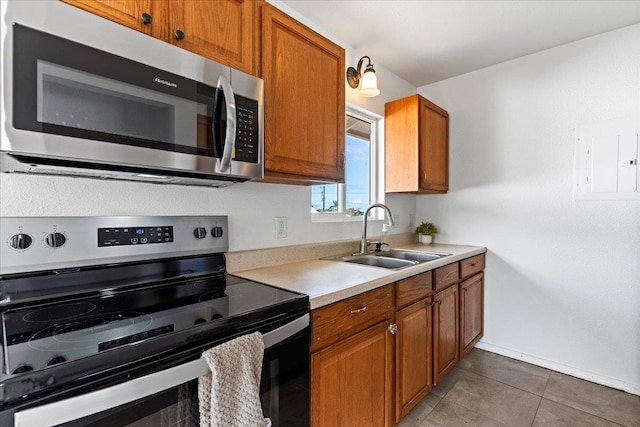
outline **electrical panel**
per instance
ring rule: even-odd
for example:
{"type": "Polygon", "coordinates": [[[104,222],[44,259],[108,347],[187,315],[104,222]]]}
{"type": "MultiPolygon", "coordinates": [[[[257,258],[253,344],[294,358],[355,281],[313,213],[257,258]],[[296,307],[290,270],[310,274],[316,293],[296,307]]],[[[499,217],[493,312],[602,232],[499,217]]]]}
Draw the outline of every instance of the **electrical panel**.
{"type": "Polygon", "coordinates": [[[640,177],[638,170],[640,123],[640,117],[629,117],[579,125],[576,129],[575,160],[574,169],[574,200],[640,200],[640,177]]]}

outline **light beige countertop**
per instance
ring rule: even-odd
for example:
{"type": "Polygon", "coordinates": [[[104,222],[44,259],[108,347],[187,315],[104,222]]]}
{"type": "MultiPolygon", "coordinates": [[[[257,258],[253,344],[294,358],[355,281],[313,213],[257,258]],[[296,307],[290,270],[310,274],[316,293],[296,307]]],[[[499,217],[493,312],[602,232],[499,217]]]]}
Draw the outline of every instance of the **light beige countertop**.
{"type": "Polygon", "coordinates": [[[327,260],[315,259],[233,272],[232,274],[248,279],[308,295],[310,299],[311,310],[385,285],[412,276],[476,255],[486,252],[486,247],[439,244],[424,245],[414,244],[396,246],[392,249],[405,249],[429,252],[448,253],[452,255],[435,260],[398,270],[394,270],[351,263],[327,260]]]}

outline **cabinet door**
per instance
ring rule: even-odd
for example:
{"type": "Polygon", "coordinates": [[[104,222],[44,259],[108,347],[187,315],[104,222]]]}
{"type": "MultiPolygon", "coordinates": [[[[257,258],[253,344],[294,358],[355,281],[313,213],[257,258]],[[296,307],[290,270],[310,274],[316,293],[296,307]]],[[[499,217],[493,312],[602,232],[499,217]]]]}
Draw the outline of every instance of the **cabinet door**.
{"type": "Polygon", "coordinates": [[[431,298],[426,298],[397,312],[396,317],[397,330],[396,341],[396,421],[397,423],[412,410],[429,392],[433,386],[432,373],[432,328],[431,321],[432,317],[431,298]]]}
{"type": "Polygon", "coordinates": [[[448,123],[449,119],[447,111],[418,95],[412,95],[385,104],[385,160],[386,192],[408,192],[428,194],[433,193],[446,193],[448,189],[448,123]]]}
{"type": "Polygon", "coordinates": [[[385,104],[385,191],[389,193],[394,192],[417,192],[419,188],[419,107],[419,95],[412,96],[399,99],[385,104]]]}
{"type": "Polygon", "coordinates": [[[287,178],[299,183],[330,182],[344,182],[345,112],[345,82],[344,49],[333,43],[270,5],[266,4],[262,8],[262,74],[265,84],[265,176],[273,181],[287,182],[287,178]]]}
{"type": "Polygon", "coordinates": [[[461,283],[460,284],[461,333],[460,346],[460,353],[461,358],[468,353],[483,335],[483,297],[484,277],[484,273],[480,273],[461,283]]]}
{"type": "Polygon", "coordinates": [[[346,339],[311,355],[311,393],[312,397],[311,418],[313,427],[356,426],[385,427],[392,425],[391,415],[393,336],[388,330],[391,321],[384,321],[346,339]]]}
{"type": "Polygon", "coordinates": [[[230,0],[200,1],[169,0],[169,10],[165,38],[180,47],[200,55],[248,73],[253,73],[254,19],[255,4],[253,0],[230,0]],[[175,36],[178,30],[184,34],[182,40],[175,36]]]}
{"type": "Polygon", "coordinates": [[[152,30],[156,25],[155,19],[161,20],[163,13],[162,9],[157,3],[152,5],[152,0],[61,0],[64,2],[82,9],[117,23],[148,34],[152,34],[152,30]],[[147,14],[151,18],[151,22],[143,21],[143,14],[147,14]]]}
{"type": "Polygon", "coordinates": [[[420,144],[419,142],[420,157],[420,187],[421,191],[442,193],[448,191],[448,113],[439,107],[423,98],[420,98],[420,144]]]}
{"type": "Polygon", "coordinates": [[[434,370],[434,385],[437,385],[440,381],[455,365],[459,359],[459,318],[458,295],[458,285],[456,284],[440,292],[433,297],[433,330],[434,360],[433,364],[434,370]]]}

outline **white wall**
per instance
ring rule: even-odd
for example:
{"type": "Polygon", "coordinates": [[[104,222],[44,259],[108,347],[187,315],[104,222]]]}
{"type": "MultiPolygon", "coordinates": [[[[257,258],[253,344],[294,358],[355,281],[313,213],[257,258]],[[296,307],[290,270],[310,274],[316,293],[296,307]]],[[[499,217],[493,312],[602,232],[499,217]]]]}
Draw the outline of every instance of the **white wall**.
{"type": "Polygon", "coordinates": [[[450,192],[444,196],[417,196],[417,220],[430,220],[440,227],[439,241],[488,246],[485,300],[485,334],[480,347],[577,376],[640,394],[640,203],[632,201],[572,201],[574,129],[577,124],[633,115],[640,123],[640,24],[552,49],[420,88],[418,92],[450,112],[450,192]]]}
{"type": "MultiPolygon", "coordinates": [[[[312,224],[310,210],[310,187],[253,183],[244,183],[221,189],[217,189],[122,182],[107,182],[78,178],[26,176],[1,173],[0,178],[0,216],[68,216],[103,215],[207,215],[211,214],[228,215],[230,222],[230,251],[353,238],[359,238],[361,233],[361,222],[312,224]],[[288,220],[288,237],[283,239],[275,239],[275,216],[286,216],[288,220]]],[[[347,102],[382,116],[385,102],[415,93],[416,88],[382,67],[377,66],[382,94],[371,100],[359,97],[356,92],[347,86],[347,102]]],[[[274,0],[275,5],[347,49],[347,65],[355,65],[358,53],[274,0]]],[[[394,213],[414,212],[415,206],[414,199],[393,196],[387,201],[394,213]]],[[[382,221],[373,221],[369,234],[380,235],[382,221]]],[[[403,227],[397,228],[396,233],[406,231],[406,222],[403,227]]]]}

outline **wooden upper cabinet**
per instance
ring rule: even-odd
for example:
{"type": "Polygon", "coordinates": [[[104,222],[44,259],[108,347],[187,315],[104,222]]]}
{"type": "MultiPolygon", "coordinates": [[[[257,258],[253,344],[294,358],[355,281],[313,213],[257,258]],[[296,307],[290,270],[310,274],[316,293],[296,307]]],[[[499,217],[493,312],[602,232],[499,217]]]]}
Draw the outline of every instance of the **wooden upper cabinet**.
{"type": "Polygon", "coordinates": [[[385,158],[386,192],[437,193],[446,193],[448,189],[448,131],[449,117],[446,111],[419,95],[415,95],[393,101],[385,104],[385,158]]]}
{"type": "Polygon", "coordinates": [[[262,8],[262,58],[261,63],[262,77],[265,83],[265,176],[269,181],[299,183],[344,182],[345,168],[345,50],[269,4],[263,4],[262,8]]]}
{"type": "Polygon", "coordinates": [[[168,0],[169,4],[168,23],[166,27],[168,31],[167,38],[175,45],[247,73],[253,73],[254,27],[254,18],[255,4],[253,0],[232,0],[198,1],[168,0]],[[182,31],[184,38],[176,37],[176,31],[182,31]]]}
{"type": "Polygon", "coordinates": [[[193,0],[61,0],[67,3],[120,24],[145,33],[205,57],[250,74],[256,74],[254,55],[254,44],[256,9],[254,0],[217,0],[213,1],[193,0]]]}
{"type": "Polygon", "coordinates": [[[158,8],[160,2],[149,0],[60,0],[66,3],[72,5],[109,20],[128,27],[151,35],[154,28],[154,18],[164,14],[163,7],[158,8]],[[149,15],[147,17],[143,18],[143,14],[149,15]],[[150,23],[147,19],[151,19],[150,23]]]}

